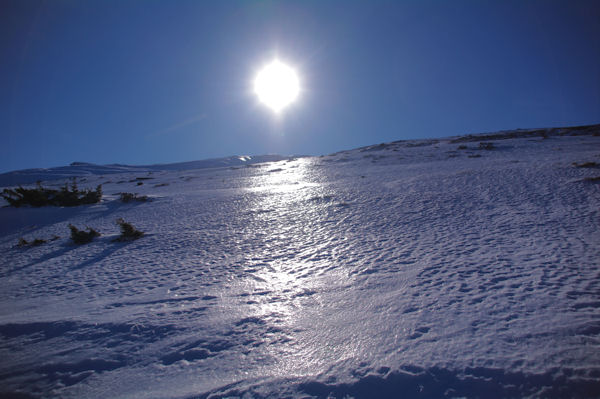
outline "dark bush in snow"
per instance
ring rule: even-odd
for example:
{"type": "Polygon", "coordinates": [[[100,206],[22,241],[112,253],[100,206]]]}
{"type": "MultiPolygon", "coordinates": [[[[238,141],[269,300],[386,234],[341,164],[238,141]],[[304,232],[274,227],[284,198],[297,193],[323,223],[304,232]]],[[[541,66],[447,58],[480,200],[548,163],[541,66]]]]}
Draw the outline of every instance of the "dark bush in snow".
{"type": "Polygon", "coordinates": [[[32,242],[28,242],[25,238],[21,237],[18,242],[17,247],[36,246],[38,246],[46,243],[49,241],[54,241],[60,238],[59,236],[53,236],[52,238],[48,240],[39,238],[35,238],[32,242]]]}
{"type": "Polygon", "coordinates": [[[102,194],[102,186],[99,184],[95,190],[87,189],[79,190],[74,179],[70,188],[67,183],[59,190],[45,188],[38,182],[37,187],[28,189],[20,186],[15,189],[4,189],[1,195],[11,206],[18,207],[25,205],[29,205],[34,207],[51,206],[66,206],[66,207],[97,203],[101,200],[102,194]]]}
{"type": "Polygon", "coordinates": [[[595,176],[597,177],[588,177],[583,179],[584,182],[597,183],[599,183],[600,181],[600,176],[595,176]]]}
{"type": "Polygon", "coordinates": [[[130,201],[145,202],[149,200],[150,199],[146,196],[141,196],[137,194],[132,193],[128,193],[124,192],[126,193],[120,193],[120,200],[125,203],[132,202],[130,201]]]}
{"type": "Polygon", "coordinates": [[[121,241],[119,242],[135,240],[141,238],[144,234],[144,232],[138,230],[133,227],[130,223],[126,222],[123,218],[119,218],[116,222],[120,227],[121,231],[121,235],[114,241],[121,241]]]}
{"type": "Polygon", "coordinates": [[[600,164],[599,164],[595,162],[587,162],[579,164],[580,163],[574,162],[573,165],[574,166],[578,168],[596,168],[600,167],[600,164]]]}
{"type": "Polygon", "coordinates": [[[71,231],[71,238],[75,244],[83,244],[91,242],[94,238],[102,235],[97,231],[89,227],[88,226],[88,231],[79,230],[73,225],[69,223],[69,227],[71,231]]]}
{"type": "Polygon", "coordinates": [[[19,247],[34,246],[38,246],[43,244],[47,242],[46,240],[37,238],[30,242],[29,242],[25,239],[22,237],[21,237],[17,245],[19,247]]]}

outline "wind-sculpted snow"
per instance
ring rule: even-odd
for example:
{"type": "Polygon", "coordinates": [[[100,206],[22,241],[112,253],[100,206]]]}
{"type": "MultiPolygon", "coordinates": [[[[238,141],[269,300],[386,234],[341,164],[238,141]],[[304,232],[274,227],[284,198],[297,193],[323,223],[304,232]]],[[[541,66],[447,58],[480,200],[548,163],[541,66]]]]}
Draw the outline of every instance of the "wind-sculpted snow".
{"type": "Polygon", "coordinates": [[[330,397],[396,397],[419,398],[456,397],[600,397],[600,185],[590,178],[600,175],[600,169],[575,167],[573,163],[600,162],[600,137],[589,135],[485,139],[491,146],[455,139],[389,143],[323,157],[303,158],[233,168],[120,173],[103,177],[90,175],[81,186],[103,184],[105,196],[101,204],[75,208],[0,208],[2,261],[0,268],[0,378],[4,392],[25,397],[103,398],[330,397]],[[69,241],[68,224],[96,229],[103,235],[86,245],[76,246],[69,241]],[[146,233],[141,239],[123,243],[113,241],[120,231],[114,220],[121,217],[146,233]],[[118,198],[121,191],[147,195],[151,201],[123,203],[118,198]],[[49,241],[39,246],[17,246],[20,236],[30,241],[40,237],[49,241]]]}

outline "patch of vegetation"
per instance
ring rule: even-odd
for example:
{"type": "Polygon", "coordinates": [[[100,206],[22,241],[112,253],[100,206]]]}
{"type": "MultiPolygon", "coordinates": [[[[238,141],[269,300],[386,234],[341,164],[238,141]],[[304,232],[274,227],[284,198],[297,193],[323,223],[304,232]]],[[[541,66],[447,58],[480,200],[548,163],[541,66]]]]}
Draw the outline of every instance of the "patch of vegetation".
{"type": "Polygon", "coordinates": [[[512,131],[487,134],[468,135],[459,137],[450,141],[452,143],[474,142],[484,140],[501,140],[521,138],[541,137],[541,138],[545,139],[552,136],[576,136],[591,135],[596,136],[600,134],[600,125],[596,124],[597,125],[589,125],[568,127],[547,129],[519,129],[512,131]]]}
{"type": "Polygon", "coordinates": [[[102,195],[102,186],[99,184],[95,190],[87,189],[79,190],[75,178],[69,187],[67,183],[59,190],[42,187],[40,181],[35,188],[24,188],[20,186],[15,189],[4,189],[1,195],[11,206],[18,207],[26,205],[35,207],[50,206],[64,206],[69,207],[88,204],[92,204],[100,202],[102,195]]]}
{"type": "Polygon", "coordinates": [[[429,146],[434,145],[439,143],[439,140],[419,140],[415,142],[407,141],[398,141],[391,143],[393,144],[397,144],[408,148],[419,147],[429,146]]]}
{"type": "Polygon", "coordinates": [[[492,142],[480,142],[479,145],[479,149],[488,151],[493,150],[496,148],[492,142]]]}
{"type": "Polygon", "coordinates": [[[155,179],[152,177],[137,177],[128,181],[131,183],[136,183],[137,186],[143,185],[143,180],[148,180],[155,179]]]}
{"type": "Polygon", "coordinates": [[[162,187],[167,186],[170,184],[168,183],[160,183],[153,186],[156,187],[162,187]]]}
{"type": "Polygon", "coordinates": [[[595,176],[597,177],[588,177],[583,179],[584,182],[596,183],[600,183],[600,176],[595,176]]]}
{"type": "Polygon", "coordinates": [[[71,231],[71,238],[75,244],[79,244],[79,245],[88,243],[92,241],[95,237],[99,237],[101,234],[97,231],[92,228],[87,227],[88,231],[80,230],[72,224],[67,225],[71,231]]]}
{"type": "Polygon", "coordinates": [[[521,138],[536,137],[540,137],[544,138],[551,134],[556,134],[552,130],[544,129],[524,130],[518,129],[514,131],[493,133],[489,134],[478,134],[474,135],[470,134],[456,138],[449,142],[453,143],[474,142],[484,140],[501,140],[521,138]]]}
{"type": "Polygon", "coordinates": [[[123,218],[120,218],[115,221],[120,227],[121,231],[121,235],[113,241],[122,242],[135,240],[141,238],[144,234],[144,232],[140,231],[133,227],[130,223],[126,222],[123,218]]]}
{"type": "Polygon", "coordinates": [[[125,193],[120,193],[120,201],[127,203],[134,201],[141,202],[146,202],[150,199],[146,196],[141,196],[135,193],[131,193],[123,192],[125,193]]]}
{"type": "Polygon", "coordinates": [[[580,163],[574,162],[573,165],[574,167],[579,168],[596,168],[600,167],[600,164],[599,164],[595,162],[587,162],[579,164],[580,163]]]}
{"type": "Polygon", "coordinates": [[[30,242],[28,242],[25,238],[21,237],[18,242],[17,247],[24,247],[29,246],[33,247],[34,246],[38,246],[46,243],[49,241],[54,241],[60,238],[60,237],[55,235],[49,240],[38,238],[37,238],[30,242]]]}
{"type": "Polygon", "coordinates": [[[464,145],[460,145],[456,148],[459,150],[467,150],[468,148],[468,146],[464,145]]]}

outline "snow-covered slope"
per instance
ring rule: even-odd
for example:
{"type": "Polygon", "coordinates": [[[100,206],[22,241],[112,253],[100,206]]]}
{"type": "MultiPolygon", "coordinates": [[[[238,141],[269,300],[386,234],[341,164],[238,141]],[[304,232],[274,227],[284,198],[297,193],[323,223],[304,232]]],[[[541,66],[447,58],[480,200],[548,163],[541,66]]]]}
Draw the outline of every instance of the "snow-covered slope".
{"type": "Polygon", "coordinates": [[[319,157],[308,157],[241,167],[186,170],[131,171],[103,176],[87,174],[79,187],[103,184],[105,195],[101,204],[71,208],[0,208],[0,360],[1,390],[26,397],[99,398],[293,397],[386,397],[427,398],[450,397],[600,397],[600,182],[600,128],[491,135],[390,143],[319,157]],[[69,240],[67,224],[92,227],[104,234],[87,245],[76,246],[69,240]],[[114,242],[119,216],[147,233],[141,239],[125,243],[114,242]],[[150,202],[121,204],[118,193],[133,192],[153,198],[150,202]],[[20,238],[49,240],[40,246],[17,247],[20,238]]]}

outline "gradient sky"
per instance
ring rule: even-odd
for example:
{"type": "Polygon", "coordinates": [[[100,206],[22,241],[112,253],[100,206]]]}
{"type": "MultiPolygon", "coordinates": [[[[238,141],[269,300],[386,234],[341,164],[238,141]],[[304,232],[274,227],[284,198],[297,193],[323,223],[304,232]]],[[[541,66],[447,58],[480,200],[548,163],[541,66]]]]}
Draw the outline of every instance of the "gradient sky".
{"type": "Polygon", "coordinates": [[[251,1],[0,0],[0,172],[26,168],[61,166],[76,161],[136,164],[168,163],[234,155],[272,153],[318,155],[392,140],[413,139],[522,128],[600,123],[600,1],[588,1],[482,1],[251,1]],[[302,83],[301,98],[278,118],[258,102],[252,91],[252,80],[258,68],[276,56],[297,69],[302,83]]]}

